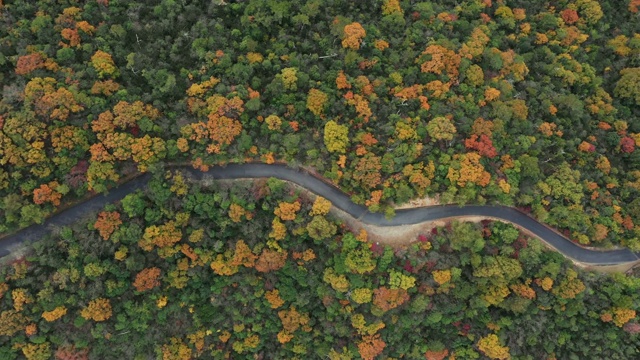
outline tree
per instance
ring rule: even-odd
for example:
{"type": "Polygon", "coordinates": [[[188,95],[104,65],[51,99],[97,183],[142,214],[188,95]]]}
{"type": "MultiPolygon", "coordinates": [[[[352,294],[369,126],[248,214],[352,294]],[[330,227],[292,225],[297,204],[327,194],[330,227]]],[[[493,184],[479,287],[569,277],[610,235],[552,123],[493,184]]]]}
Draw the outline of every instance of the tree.
{"type": "Polygon", "coordinates": [[[383,286],[374,290],[373,305],[384,312],[390,310],[399,306],[403,304],[409,300],[409,296],[406,290],[399,288],[391,289],[383,286]]]}
{"type": "Polygon", "coordinates": [[[85,108],[78,102],[75,94],[66,88],[62,87],[56,88],[57,83],[55,79],[50,77],[44,78],[37,77],[32,79],[27,84],[24,91],[25,97],[25,102],[34,106],[36,114],[47,117],[50,120],[66,120],[71,113],[77,113],[85,108]]]}
{"type": "Polygon", "coordinates": [[[181,240],[182,232],[175,226],[175,222],[170,221],[165,224],[159,226],[153,225],[145,229],[143,237],[138,241],[138,245],[145,251],[151,251],[155,246],[161,249],[162,251],[158,253],[163,257],[167,257],[172,255],[178,251],[172,249],[172,246],[181,240]]]}
{"type": "Polygon", "coordinates": [[[43,54],[39,52],[35,52],[30,54],[19,57],[15,68],[15,73],[19,75],[25,75],[37,69],[45,68],[45,60],[43,54]]]}
{"type": "Polygon", "coordinates": [[[159,278],[161,274],[161,270],[155,266],[151,268],[146,268],[141,271],[137,274],[133,285],[138,292],[143,292],[154,288],[160,285],[159,278]]]}
{"type": "Polygon", "coordinates": [[[359,117],[363,119],[365,123],[369,121],[370,117],[372,116],[372,112],[369,106],[369,103],[366,98],[359,94],[353,94],[350,90],[345,96],[348,104],[354,106],[357,113],[359,117]]]}
{"type": "Polygon", "coordinates": [[[451,280],[451,271],[447,269],[448,270],[434,270],[432,274],[434,281],[440,285],[443,285],[447,283],[451,280]]]}
{"type": "Polygon", "coordinates": [[[566,9],[561,12],[561,16],[564,22],[569,25],[573,24],[578,21],[579,17],[579,16],[576,10],[572,9],[566,9]]]}
{"type": "Polygon", "coordinates": [[[322,116],[324,110],[326,106],[328,98],[327,94],[317,89],[309,89],[309,92],[307,98],[307,102],[306,104],[308,109],[315,115],[319,117],[322,116]]]}
{"type": "Polygon", "coordinates": [[[355,249],[346,250],[342,249],[347,253],[344,259],[345,266],[353,273],[362,274],[368,273],[372,271],[376,268],[376,262],[370,249],[366,247],[359,246],[359,247],[355,249]]]}
{"type": "Polygon", "coordinates": [[[269,303],[272,309],[276,309],[285,304],[284,300],[280,297],[278,288],[274,290],[268,291],[265,292],[265,298],[269,303]]]}
{"type": "Polygon", "coordinates": [[[360,356],[365,360],[372,360],[376,358],[384,349],[386,347],[386,343],[381,339],[380,334],[373,335],[367,335],[363,336],[361,341],[357,344],[360,356]]]}
{"type": "Polygon", "coordinates": [[[366,32],[359,22],[355,22],[350,24],[349,24],[344,27],[344,34],[342,42],[342,47],[354,50],[358,50],[363,40],[362,39],[366,36],[366,32]]]}
{"type": "Polygon", "coordinates": [[[56,181],[54,181],[47,184],[43,184],[38,188],[34,189],[33,194],[33,199],[34,203],[39,205],[44,203],[49,202],[55,206],[59,206],[62,195],[58,190],[60,186],[56,181]]]}
{"type": "Polygon", "coordinates": [[[98,76],[101,78],[105,77],[105,75],[110,76],[114,78],[118,76],[119,74],[118,70],[110,54],[99,50],[91,57],[91,64],[98,73],[98,76]]]}
{"type": "Polygon", "coordinates": [[[162,358],[164,360],[185,360],[192,359],[192,349],[180,339],[175,337],[172,337],[169,344],[165,344],[161,346],[162,358]]]}
{"type": "Polygon", "coordinates": [[[99,213],[96,221],[94,224],[94,228],[98,230],[101,236],[104,240],[108,240],[111,235],[122,223],[120,219],[120,215],[117,211],[110,212],[106,212],[102,211],[104,212],[99,213]]]}
{"type": "Polygon", "coordinates": [[[381,158],[370,153],[368,153],[359,159],[353,172],[353,178],[360,183],[363,188],[367,189],[372,189],[381,183],[381,177],[380,170],[382,169],[381,158]]]}
{"type": "Polygon", "coordinates": [[[314,216],[319,215],[324,215],[328,214],[330,210],[332,205],[330,201],[320,196],[317,196],[315,200],[311,210],[310,215],[314,216]]]}
{"type": "Polygon", "coordinates": [[[132,103],[125,101],[119,101],[113,108],[113,112],[114,116],[112,120],[114,126],[125,129],[135,126],[141,119],[146,118],[153,121],[160,116],[160,112],[152,106],[144,103],[140,101],[136,101],[132,103]]]}
{"type": "Polygon", "coordinates": [[[341,90],[342,89],[350,89],[351,85],[348,80],[344,72],[344,71],[341,70],[336,78],[336,83],[337,89],[341,90]]]}
{"type": "Polygon", "coordinates": [[[264,272],[265,273],[278,270],[284,267],[287,257],[287,251],[277,251],[269,249],[264,249],[261,253],[255,264],[255,269],[260,272],[264,272]]]}
{"type": "Polygon", "coordinates": [[[23,330],[29,321],[29,318],[24,315],[20,312],[12,310],[8,310],[0,313],[0,336],[13,336],[17,332],[23,330]]]}
{"type": "Polygon", "coordinates": [[[98,299],[91,300],[87,306],[81,311],[81,316],[87,320],[93,320],[97,322],[105,321],[110,318],[112,314],[112,310],[111,305],[109,299],[101,298],[96,298],[98,299]]]}
{"type": "MultiPolygon", "coordinates": [[[[82,349],[76,349],[76,347],[72,345],[65,345],[59,347],[56,351],[54,355],[56,360],[87,360],[90,358],[88,357],[89,349],[88,348],[82,349]]],[[[106,1],[108,0],[103,0],[106,1]]]]}
{"type": "Polygon", "coordinates": [[[635,147],[635,143],[634,139],[628,136],[626,136],[620,139],[620,150],[624,153],[631,153],[634,151],[635,147]]]}
{"type": "Polygon", "coordinates": [[[479,350],[488,357],[492,359],[506,359],[510,358],[509,351],[509,347],[501,346],[498,336],[494,334],[490,334],[487,336],[483,337],[479,340],[477,345],[479,350]]]}
{"type": "Polygon", "coordinates": [[[326,123],[324,129],[324,142],[329,152],[345,153],[349,141],[348,134],[348,128],[344,125],[338,125],[335,121],[331,120],[326,123]]]}
{"type": "Polygon", "coordinates": [[[453,123],[449,117],[438,116],[429,121],[426,128],[428,133],[431,138],[431,141],[444,140],[449,141],[453,140],[454,135],[457,131],[453,123]]]}
{"type": "Polygon", "coordinates": [[[269,130],[275,131],[279,131],[281,129],[282,121],[277,115],[269,115],[264,121],[268,126],[269,130]]]}
{"type": "Polygon", "coordinates": [[[398,14],[402,14],[403,12],[401,7],[400,6],[399,0],[385,0],[382,6],[382,13],[383,15],[398,14]]]}
{"type": "Polygon", "coordinates": [[[307,224],[306,229],[310,237],[315,240],[323,240],[335,235],[337,229],[336,225],[326,220],[324,216],[313,216],[312,220],[307,224]]]}
{"type": "Polygon", "coordinates": [[[51,352],[50,345],[47,341],[43,343],[35,344],[28,344],[22,347],[22,352],[27,360],[46,360],[51,358],[51,352]]]}
{"type": "Polygon", "coordinates": [[[300,210],[301,206],[300,202],[296,201],[291,203],[285,202],[280,202],[278,206],[274,211],[274,214],[284,221],[289,220],[295,220],[296,216],[296,212],[300,210]]]}
{"type": "Polygon", "coordinates": [[[603,17],[603,13],[600,5],[597,1],[593,0],[576,0],[575,5],[577,8],[578,12],[585,20],[587,24],[592,25],[596,23],[603,17]]]}
{"type": "Polygon", "coordinates": [[[447,177],[451,182],[456,182],[461,187],[465,187],[469,183],[473,183],[484,187],[490,183],[491,176],[480,162],[481,156],[476,152],[471,152],[463,155],[455,155],[453,159],[460,159],[459,166],[456,167],[454,163],[449,169],[447,177]]]}
{"type": "Polygon", "coordinates": [[[428,72],[440,75],[445,70],[447,74],[451,79],[457,78],[461,59],[460,56],[453,51],[446,48],[440,45],[430,45],[422,52],[422,56],[426,59],[421,65],[421,71],[424,73],[428,72]]]}
{"type": "Polygon", "coordinates": [[[63,306],[59,306],[57,307],[51,311],[46,311],[42,313],[42,318],[43,318],[48,322],[52,322],[59,319],[63,316],[67,314],[67,308],[63,306]]]}
{"type": "Polygon", "coordinates": [[[466,70],[465,75],[465,81],[471,85],[477,87],[483,84],[484,82],[484,73],[481,67],[475,64],[473,65],[472,65],[466,70]]]}
{"type": "Polygon", "coordinates": [[[244,240],[238,240],[235,245],[235,249],[232,257],[230,263],[233,266],[239,266],[241,265],[247,268],[251,268],[255,266],[255,263],[258,258],[258,256],[253,253],[251,249],[244,240]]]}
{"type": "Polygon", "coordinates": [[[627,68],[620,71],[621,78],[618,81],[614,89],[614,94],[619,97],[625,99],[629,99],[635,101],[635,105],[640,105],[640,67],[635,68],[627,68]]]}
{"type": "Polygon", "coordinates": [[[583,186],[580,182],[581,174],[579,170],[572,169],[572,168],[567,162],[563,162],[552,175],[548,177],[544,183],[548,187],[540,187],[544,194],[553,196],[556,199],[568,200],[574,203],[578,204],[584,195],[583,192],[583,186]]]}
{"type": "Polygon", "coordinates": [[[484,134],[480,135],[479,140],[478,139],[478,135],[474,134],[470,138],[465,140],[465,147],[472,150],[477,150],[480,155],[492,158],[496,157],[498,154],[494,146],[490,137],[484,134]]]}
{"type": "Polygon", "coordinates": [[[291,68],[284,68],[281,72],[280,77],[284,85],[284,88],[290,90],[296,90],[297,88],[297,79],[298,81],[297,72],[297,68],[293,68],[289,67],[291,68]]]}

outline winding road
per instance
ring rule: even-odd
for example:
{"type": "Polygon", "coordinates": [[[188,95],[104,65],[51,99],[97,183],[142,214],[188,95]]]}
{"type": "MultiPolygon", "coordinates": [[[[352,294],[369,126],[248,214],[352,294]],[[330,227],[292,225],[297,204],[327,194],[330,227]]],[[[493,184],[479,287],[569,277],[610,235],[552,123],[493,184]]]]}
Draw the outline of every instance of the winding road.
{"type": "MultiPolygon", "coordinates": [[[[640,254],[626,249],[602,251],[583,248],[529,216],[513,208],[504,206],[454,205],[443,205],[397,210],[394,218],[387,220],[383,214],[369,212],[366,207],[353,203],[349,197],[336,187],[302,170],[296,170],[284,165],[251,163],[212,167],[206,172],[201,172],[186,166],[178,166],[196,180],[219,179],[276,178],[297,184],[331,201],[334,206],[346,212],[363,223],[379,226],[399,226],[417,224],[424,222],[455,217],[470,216],[478,216],[503,220],[517,225],[543,241],[566,257],[587,265],[618,265],[634,263],[640,259],[640,254]]],[[[111,190],[106,195],[99,195],[50,217],[42,225],[33,225],[13,234],[0,239],[0,257],[6,256],[22,245],[38,240],[55,228],[71,225],[83,217],[101,210],[104,205],[120,200],[128,194],[144,187],[150,179],[150,174],[145,174],[111,190]]]]}

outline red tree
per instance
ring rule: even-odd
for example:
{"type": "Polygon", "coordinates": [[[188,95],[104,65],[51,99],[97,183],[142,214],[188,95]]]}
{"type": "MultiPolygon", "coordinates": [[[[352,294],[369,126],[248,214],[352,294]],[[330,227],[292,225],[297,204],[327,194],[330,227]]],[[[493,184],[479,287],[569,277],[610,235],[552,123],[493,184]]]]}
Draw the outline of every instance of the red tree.
{"type": "Polygon", "coordinates": [[[627,136],[623,138],[622,138],[620,142],[621,150],[622,152],[627,153],[631,153],[634,151],[635,147],[635,142],[633,138],[627,136]]]}
{"type": "Polygon", "coordinates": [[[474,134],[470,138],[465,140],[465,146],[469,149],[477,150],[480,155],[488,157],[493,158],[498,155],[496,150],[492,143],[492,141],[487,135],[483,134],[479,136],[474,134]]]}

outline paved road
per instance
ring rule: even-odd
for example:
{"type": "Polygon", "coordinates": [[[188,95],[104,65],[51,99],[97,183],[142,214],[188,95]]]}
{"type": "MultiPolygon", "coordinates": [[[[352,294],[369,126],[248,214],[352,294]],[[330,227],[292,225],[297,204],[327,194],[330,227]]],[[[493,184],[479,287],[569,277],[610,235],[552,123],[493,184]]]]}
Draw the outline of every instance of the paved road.
{"type": "MultiPolygon", "coordinates": [[[[447,205],[397,210],[394,219],[386,219],[383,214],[369,212],[364,206],[353,203],[347,195],[332,185],[301,170],[296,170],[283,165],[251,164],[232,164],[225,167],[213,167],[207,172],[196,171],[189,167],[181,167],[196,179],[222,179],[265,178],[272,177],[293,182],[331,201],[333,205],[365,223],[380,226],[398,226],[414,224],[446,218],[464,216],[481,216],[502,219],[522,227],[567,257],[586,264],[599,265],[617,265],[636,261],[640,258],[640,254],[624,249],[605,251],[592,250],[581,247],[525,214],[513,208],[502,206],[489,206],[469,205],[465,206],[447,205]]],[[[130,193],[145,186],[151,176],[147,174],[130,181],[112,190],[108,194],[99,196],[52,216],[44,224],[31,226],[13,235],[0,239],[0,257],[6,256],[19,245],[40,239],[54,228],[70,225],[83,217],[98,211],[106,204],[120,200],[130,193]]]]}

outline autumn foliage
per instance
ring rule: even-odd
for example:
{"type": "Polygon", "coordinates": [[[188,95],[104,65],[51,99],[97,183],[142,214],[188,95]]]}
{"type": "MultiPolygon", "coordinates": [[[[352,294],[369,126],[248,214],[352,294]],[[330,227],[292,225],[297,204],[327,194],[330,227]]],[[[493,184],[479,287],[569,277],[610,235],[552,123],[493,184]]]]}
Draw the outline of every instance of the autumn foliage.
{"type": "Polygon", "coordinates": [[[451,78],[457,78],[461,59],[460,56],[453,51],[446,48],[440,45],[429,45],[422,53],[422,54],[426,61],[421,64],[421,71],[425,73],[428,72],[439,75],[445,72],[451,78]]]}
{"type": "Polygon", "coordinates": [[[307,107],[313,114],[317,116],[321,116],[327,103],[328,98],[327,94],[317,89],[310,89],[307,98],[307,107]]]}
{"type": "Polygon", "coordinates": [[[476,150],[481,155],[490,158],[495,158],[498,154],[494,146],[492,141],[489,136],[483,134],[479,136],[475,134],[470,137],[470,138],[465,140],[465,148],[472,150],[476,150]]]}
{"type": "Polygon", "coordinates": [[[34,203],[38,204],[42,204],[46,202],[49,202],[55,206],[59,206],[62,194],[56,190],[60,185],[55,181],[54,181],[47,184],[43,184],[38,188],[33,191],[33,199],[34,203]]]}
{"type": "Polygon", "coordinates": [[[361,341],[358,343],[358,347],[359,353],[362,359],[369,360],[373,360],[385,349],[386,344],[381,338],[379,333],[374,335],[369,335],[363,336],[361,341]]]}
{"type": "Polygon", "coordinates": [[[161,270],[157,267],[153,267],[144,269],[137,274],[134,281],[133,285],[138,292],[143,292],[154,288],[160,285],[159,278],[161,274],[161,270]]]}
{"type": "Polygon", "coordinates": [[[484,354],[491,359],[506,359],[510,358],[509,352],[509,348],[500,345],[499,339],[496,334],[491,334],[487,336],[482,338],[478,342],[478,349],[484,354]]]}
{"type": "Polygon", "coordinates": [[[460,156],[461,160],[459,164],[459,169],[452,167],[449,168],[449,172],[447,176],[448,179],[453,182],[455,181],[459,186],[463,187],[470,182],[481,186],[485,186],[489,184],[491,176],[480,162],[481,157],[479,153],[475,152],[471,152],[464,155],[460,156]]]}
{"type": "Polygon", "coordinates": [[[290,203],[284,202],[280,202],[278,206],[274,211],[274,214],[284,221],[289,220],[295,220],[296,216],[296,212],[300,210],[301,206],[300,202],[296,201],[290,203]]]}
{"type": "Polygon", "coordinates": [[[43,318],[48,322],[52,322],[59,319],[63,316],[66,315],[67,311],[66,307],[62,306],[58,306],[60,307],[57,307],[51,311],[46,311],[42,313],[42,318],[43,318]]]}
{"type": "Polygon", "coordinates": [[[112,316],[112,311],[111,304],[109,299],[101,298],[97,298],[97,299],[90,301],[86,307],[81,311],[81,316],[88,320],[93,320],[97,322],[104,321],[108,319],[112,316]]]}
{"type": "Polygon", "coordinates": [[[264,249],[260,255],[255,264],[255,269],[260,272],[264,272],[265,273],[281,269],[285,264],[287,257],[287,251],[279,251],[268,249],[264,249]]]}
{"type": "Polygon", "coordinates": [[[410,299],[406,289],[398,288],[389,288],[382,286],[374,290],[373,306],[374,305],[383,311],[387,311],[397,307],[403,304],[410,299]]]}
{"type": "Polygon", "coordinates": [[[366,36],[366,32],[360,23],[356,22],[349,24],[344,27],[344,36],[342,42],[343,48],[348,48],[354,50],[358,50],[362,42],[362,39],[366,36]]]}
{"type": "Polygon", "coordinates": [[[104,240],[108,240],[111,235],[122,223],[120,219],[120,214],[115,211],[111,212],[102,212],[98,214],[98,218],[94,224],[94,228],[99,231],[100,235],[104,240]]]}

